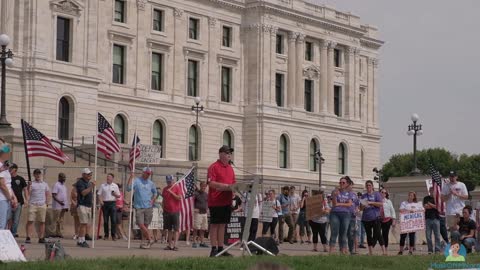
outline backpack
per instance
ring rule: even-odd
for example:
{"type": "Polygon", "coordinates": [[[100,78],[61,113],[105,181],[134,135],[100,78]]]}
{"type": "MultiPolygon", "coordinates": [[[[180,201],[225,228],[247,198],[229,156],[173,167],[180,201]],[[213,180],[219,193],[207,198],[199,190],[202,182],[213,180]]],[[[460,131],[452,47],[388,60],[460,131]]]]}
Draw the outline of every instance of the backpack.
{"type": "Polygon", "coordinates": [[[59,261],[64,260],[70,258],[70,256],[66,254],[62,244],[61,245],[60,241],[55,241],[57,242],[49,242],[45,243],[45,260],[50,261],[59,261]]]}

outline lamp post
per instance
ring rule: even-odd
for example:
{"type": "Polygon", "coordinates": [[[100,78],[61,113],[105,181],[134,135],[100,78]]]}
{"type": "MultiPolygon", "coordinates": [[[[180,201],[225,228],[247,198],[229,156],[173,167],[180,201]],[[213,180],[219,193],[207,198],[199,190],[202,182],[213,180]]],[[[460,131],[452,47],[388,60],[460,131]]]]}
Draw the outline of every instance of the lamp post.
{"type": "Polygon", "coordinates": [[[417,136],[419,136],[423,135],[422,125],[417,124],[419,118],[418,114],[414,113],[413,115],[412,113],[411,119],[413,123],[408,126],[408,130],[407,133],[409,136],[413,136],[413,148],[414,166],[413,170],[410,175],[420,175],[420,171],[417,167],[417,154],[416,156],[417,148],[417,136]]]}
{"type": "Polygon", "coordinates": [[[1,51],[0,55],[1,69],[1,99],[0,122],[0,128],[6,127],[10,127],[11,125],[6,118],[6,67],[13,67],[13,53],[9,48],[7,51],[7,46],[10,42],[10,38],[6,34],[2,34],[0,37],[0,41],[1,51]]]}
{"type": "Polygon", "coordinates": [[[382,187],[382,186],[383,171],[382,170],[378,170],[377,167],[374,167],[372,171],[377,175],[374,176],[374,180],[377,181],[378,181],[379,185],[379,189],[383,188],[382,187]]]}
{"type": "Polygon", "coordinates": [[[315,153],[315,158],[318,163],[319,179],[319,189],[321,193],[322,191],[322,164],[323,164],[325,160],[322,156],[322,154],[319,149],[315,153]]]}
{"type": "Polygon", "coordinates": [[[199,156],[198,149],[199,149],[198,144],[199,143],[198,138],[198,124],[199,114],[202,115],[205,113],[203,105],[200,105],[201,100],[202,99],[198,96],[194,98],[195,105],[192,105],[191,110],[192,115],[196,116],[195,126],[196,130],[195,136],[196,146],[194,160],[193,164],[194,168],[195,182],[198,178],[198,168],[197,170],[198,162],[198,154],[199,156]]]}

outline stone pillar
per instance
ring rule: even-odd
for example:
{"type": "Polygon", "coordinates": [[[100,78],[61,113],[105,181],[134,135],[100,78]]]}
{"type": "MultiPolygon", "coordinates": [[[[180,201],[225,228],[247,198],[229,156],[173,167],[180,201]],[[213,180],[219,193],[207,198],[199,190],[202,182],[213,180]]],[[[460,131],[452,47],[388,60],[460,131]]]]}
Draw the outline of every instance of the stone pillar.
{"type": "Polygon", "coordinates": [[[369,127],[373,126],[373,105],[374,101],[373,92],[374,91],[373,86],[374,82],[373,75],[374,71],[373,64],[373,60],[372,58],[368,58],[367,63],[367,113],[367,126],[369,127]]]}
{"type": "Polygon", "coordinates": [[[304,88],[303,69],[303,65],[305,57],[305,34],[299,33],[298,35],[296,49],[296,87],[297,93],[295,99],[296,103],[296,107],[299,109],[304,110],[305,106],[304,101],[305,103],[304,96],[304,88]]]}
{"type": "Polygon", "coordinates": [[[328,114],[333,115],[334,113],[334,78],[335,74],[334,57],[334,49],[336,46],[336,42],[330,41],[328,44],[328,54],[327,75],[327,96],[328,102],[327,100],[328,108],[328,114]]]}
{"type": "MultiPolygon", "coordinates": [[[[208,17],[209,35],[209,41],[208,64],[208,86],[207,90],[208,92],[206,98],[208,103],[215,103],[221,101],[221,85],[220,81],[221,75],[221,62],[219,65],[216,58],[217,56],[215,52],[219,51],[219,45],[220,41],[218,38],[217,33],[219,32],[217,23],[217,19],[213,17],[208,17]]],[[[201,95],[204,94],[200,92],[201,95]]],[[[233,76],[233,69],[232,74],[233,76]]]]}
{"type": "MultiPolygon", "coordinates": [[[[150,67],[151,60],[151,54],[148,54],[146,42],[146,39],[136,39],[136,57],[135,84],[136,94],[142,96],[146,95],[145,90],[150,88],[150,79],[149,81],[150,76],[144,76],[150,72],[150,67]]],[[[146,36],[146,29],[149,29],[150,22],[147,18],[145,11],[145,1],[137,0],[137,30],[138,36],[146,36]]]]}
{"type": "Polygon", "coordinates": [[[345,109],[345,116],[349,119],[354,119],[355,115],[354,109],[355,93],[355,59],[354,55],[355,49],[354,47],[348,47],[346,51],[346,66],[345,87],[346,85],[345,94],[345,100],[346,104],[345,109]]]}
{"type": "MultiPolygon", "coordinates": [[[[172,46],[174,59],[173,60],[174,65],[173,80],[173,87],[172,96],[186,97],[186,77],[187,79],[186,71],[187,65],[183,50],[183,43],[184,45],[187,35],[175,35],[174,46],[172,46]]],[[[174,8],[174,29],[187,29],[186,20],[185,21],[184,11],[178,8],[174,8]]]]}
{"type": "Polygon", "coordinates": [[[286,107],[295,107],[296,103],[295,102],[296,90],[295,92],[296,84],[296,78],[297,74],[296,69],[296,41],[298,34],[294,32],[288,32],[288,61],[287,90],[287,94],[286,107]]]}
{"type": "Polygon", "coordinates": [[[271,50],[271,26],[263,24],[262,27],[260,42],[261,46],[261,58],[263,68],[262,69],[262,85],[261,90],[262,92],[260,96],[262,104],[269,104],[271,100],[271,91],[272,79],[274,84],[274,79],[271,78],[272,74],[271,69],[268,68],[274,60],[270,58],[272,57],[271,50]]]}
{"type": "Polygon", "coordinates": [[[320,45],[320,101],[319,99],[320,107],[320,112],[324,114],[327,113],[328,107],[328,52],[328,41],[324,40],[323,40],[320,45]]]}
{"type": "Polygon", "coordinates": [[[271,27],[270,30],[270,60],[271,81],[270,84],[270,101],[271,105],[275,106],[276,104],[276,88],[275,90],[276,76],[276,37],[278,29],[277,27],[271,27]]]}
{"type": "Polygon", "coordinates": [[[355,102],[355,120],[360,120],[360,106],[361,106],[359,97],[360,93],[360,80],[361,74],[359,74],[360,68],[360,52],[361,52],[359,48],[355,48],[354,61],[355,59],[355,74],[354,79],[355,77],[355,84],[354,82],[355,88],[354,94],[355,96],[354,100],[355,102]]]}
{"type": "Polygon", "coordinates": [[[373,112],[373,125],[374,127],[378,127],[379,120],[378,117],[378,98],[379,100],[378,90],[377,85],[378,87],[378,68],[379,60],[377,59],[373,59],[373,88],[372,86],[373,92],[373,106],[372,104],[373,112]]]}

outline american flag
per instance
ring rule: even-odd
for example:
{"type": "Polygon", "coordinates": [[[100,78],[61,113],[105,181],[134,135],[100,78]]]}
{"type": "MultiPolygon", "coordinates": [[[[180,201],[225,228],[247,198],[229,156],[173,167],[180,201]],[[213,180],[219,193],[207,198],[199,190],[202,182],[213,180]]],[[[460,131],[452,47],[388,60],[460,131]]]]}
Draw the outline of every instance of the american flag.
{"type": "Polygon", "coordinates": [[[195,185],[194,168],[193,168],[179,180],[173,185],[179,185],[182,192],[183,200],[181,201],[180,222],[180,231],[188,230],[193,227],[193,215],[194,197],[193,197],[195,190],[195,185]]]}
{"type": "Polygon", "coordinates": [[[21,121],[23,132],[24,132],[25,146],[27,150],[27,157],[37,157],[41,156],[50,158],[58,161],[64,164],[69,158],[58,148],[51,143],[50,139],[22,119],[21,121]]]}
{"type": "Polygon", "coordinates": [[[132,143],[132,147],[130,151],[129,160],[129,165],[130,171],[133,171],[134,159],[138,159],[140,156],[140,140],[137,134],[135,132],[134,138],[132,143]]]}
{"type": "Polygon", "coordinates": [[[433,190],[434,194],[430,194],[433,195],[435,199],[435,203],[436,207],[440,214],[444,214],[445,212],[445,206],[443,201],[441,197],[442,191],[442,182],[443,184],[442,178],[438,171],[436,170],[432,164],[430,164],[430,169],[429,167],[430,174],[432,178],[432,182],[433,190]]]}
{"type": "Polygon", "coordinates": [[[98,113],[98,125],[97,146],[98,150],[104,154],[106,158],[110,159],[112,154],[120,151],[120,147],[116,138],[114,130],[112,127],[104,117],[104,116],[98,113]]]}

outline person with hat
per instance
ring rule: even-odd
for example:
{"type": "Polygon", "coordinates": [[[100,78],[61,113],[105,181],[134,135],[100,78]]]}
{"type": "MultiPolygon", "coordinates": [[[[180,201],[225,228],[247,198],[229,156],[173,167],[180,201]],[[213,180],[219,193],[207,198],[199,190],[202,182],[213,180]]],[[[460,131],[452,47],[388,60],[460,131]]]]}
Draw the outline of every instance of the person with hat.
{"type": "MultiPolygon", "coordinates": [[[[234,149],[224,144],[219,150],[219,159],[209,166],[207,174],[207,185],[209,186],[208,199],[208,205],[211,219],[210,222],[210,235],[212,247],[209,257],[213,257],[223,251],[224,235],[226,223],[230,223],[232,198],[233,197],[232,186],[236,183],[234,171],[230,163],[231,161],[231,155],[234,149]]],[[[228,252],[226,252],[221,255],[229,256],[228,252]]]]}
{"type": "Polygon", "coordinates": [[[58,237],[63,238],[63,226],[64,214],[68,211],[69,205],[69,201],[68,197],[67,188],[65,184],[66,179],[66,175],[62,172],[58,176],[58,180],[55,184],[52,189],[52,199],[53,219],[56,225],[55,230],[55,236],[58,237]]]}
{"type": "Polygon", "coordinates": [[[110,234],[113,241],[117,240],[116,239],[116,205],[116,201],[120,196],[120,191],[118,185],[112,181],[114,181],[114,174],[110,172],[107,176],[107,182],[102,184],[99,188],[97,192],[99,202],[102,207],[104,226],[104,240],[108,240],[109,236],[109,220],[110,222],[110,227],[111,231],[110,234]]]}
{"type": "Polygon", "coordinates": [[[10,157],[10,146],[0,137],[0,230],[7,229],[7,225],[11,210],[16,208],[16,203],[17,199],[11,187],[11,181],[12,181],[10,173],[8,169],[8,160],[10,157]]]}
{"type": "Polygon", "coordinates": [[[136,222],[140,229],[142,235],[142,242],[140,246],[141,249],[150,249],[154,242],[150,234],[148,227],[152,220],[153,216],[153,207],[157,193],[156,186],[150,179],[152,171],[149,167],[144,167],[142,171],[142,176],[137,178],[133,182],[134,174],[132,171],[128,181],[127,190],[129,192],[133,190],[134,201],[133,202],[133,206],[135,209],[135,218],[136,222]]]}
{"type": "Polygon", "coordinates": [[[93,197],[94,196],[93,192],[96,182],[91,180],[92,176],[92,171],[88,168],[82,169],[82,177],[78,179],[75,185],[76,192],[77,196],[77,211],[79,219],[80,224],[79,229],[79,234],[77,240],[77,246],[88,248],[90,247],[86,241],[87,226],[91,221],[92,217],[93,197]]]}
{"type": "Polygon", "coordinates": [[[162,193],[163,201],[163,215],[164,229],[167,234],[166,236],[167,238],[168,244],[165,250],[172,250],[177,251],[178,249],[176,246],[176,241],[178,237],[179,229],[179,220],[181,205],[182,195],[181,197],[182,192],[179,185],[174,185],[174,179],[172,175],[167,175],[166,180],[167,186],[163,189],[162,193]]]}
{"type": "Polygon", "coordinates": [[[17,233],[23,207],[25,203],[25,198],[27,198],[27,183],[25,179],[21,176],[17,174],[18,168],[17,164],[11,164],[10,169],[11,179],[12,179],[11,183],[11,187],[18,201],[18,207],[13,211],[12,216],[12,221],[11,232],[14,237],[19,237],[17,233]]]}
{"type": "Polygon", "coordinates": [[[33,223],[38,221],[39,225],[38,230],[39,243],[44,243],[46,242],[44,237],[45,233],[45,225],[46,215],[48,204],[48,199],[50,195],[50,190],[47,183],[44,182],[42,178],[42,173],[40,169],[35,169],[33,173],[35,180],[29,185],[28,192],[29,196],[28,204],[29,202],[28,215],[28,221],[26,225],[26,239],[25,243],[31,243],[30,235],[32,234],[33,228],[33,223]]]}
{"type": "Polygon", "coordinates": [[[446,222],[448,227],[450,231],[456,226],[458,219],[462,214],[462,211],[465,206],[465,202],[468,198],[468,191],[464,183],[458,181],[458,177],[456,171],[450,171],[449,176],[450,182],[442,187],[442,200],[445,201],[446,209],[445,213],[446,215],[446,222]]]}

